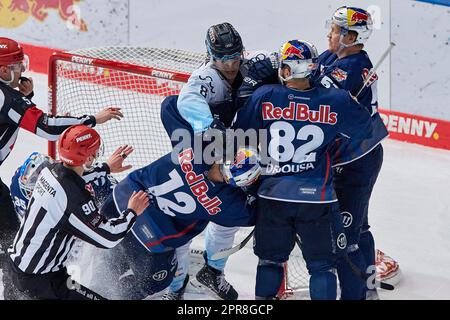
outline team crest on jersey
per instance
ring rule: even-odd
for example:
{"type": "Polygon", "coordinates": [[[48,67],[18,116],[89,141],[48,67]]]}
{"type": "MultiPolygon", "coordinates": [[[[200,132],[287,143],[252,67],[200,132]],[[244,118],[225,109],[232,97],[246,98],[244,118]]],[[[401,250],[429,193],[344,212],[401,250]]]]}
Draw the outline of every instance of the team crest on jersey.
{"type": "MultiPolygon", "coordinates": [[[[377,74],[374,72],[370,77],[366,85],[366,87],[370,87],[378,78],[377,74]]],[[[362,76],[364,82],[369,74],[369,70],[366,68],[365,67],[362,71],[362,76]]]]}
{"type": "Polygon", "coordinates": [[[331,76],[337,80],[339,82],[345,81],[347,78],[347,72],[339,68],[337,68],[332,71],[331,76]]]}

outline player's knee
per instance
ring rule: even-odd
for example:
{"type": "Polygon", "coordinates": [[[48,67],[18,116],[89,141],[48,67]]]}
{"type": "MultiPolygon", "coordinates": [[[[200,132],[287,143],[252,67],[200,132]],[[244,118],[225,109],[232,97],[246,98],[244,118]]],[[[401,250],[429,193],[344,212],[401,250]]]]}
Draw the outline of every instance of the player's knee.
{"type": "Polygon", "coordinates": [[[336,273],[336,263],[331,260],[315,260],[311,261],[307,261],[306,263],[308,271],[311,275],[315,273],[326,272],[336,273]]]}

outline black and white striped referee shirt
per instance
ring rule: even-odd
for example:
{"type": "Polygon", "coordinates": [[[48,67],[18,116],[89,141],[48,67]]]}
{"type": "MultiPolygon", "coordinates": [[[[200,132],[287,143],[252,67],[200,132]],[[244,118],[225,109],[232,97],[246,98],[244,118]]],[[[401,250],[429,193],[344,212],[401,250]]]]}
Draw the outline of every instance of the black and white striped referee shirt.
{"type": "Polygon", "coordinates": [[[64,267],[68,255],[76,239],[80,239],[102,248],[112,248],[122,240],[134,224],[136,217],[136,213],[128,209],[122,212],[119,217],[107,220],[99,211],[90,192],[86,188],[85,181],[77,174],[60,163],[56,163],[43,170],[39,177],[20,228],[15,238],[13,245],[8,251],[13,262],[23,272],[31,274],[41,274],[58,271],[64,267]]]}
{"type": "Polygon", "coordinates": [[[91,127],[96,125],[96,121],[94,116],[86,115],[80,117],[58,116],[49,116],[41,110],[37,108],[31,100],[18,91],[1,82],[0,83],[0,166],[10,153],[18,136],[19,128],[22,128],[31,132],[48,140],[53,141],[57,140],[62,132],[69,127],[76,124],[83,124],[91,127]]]}

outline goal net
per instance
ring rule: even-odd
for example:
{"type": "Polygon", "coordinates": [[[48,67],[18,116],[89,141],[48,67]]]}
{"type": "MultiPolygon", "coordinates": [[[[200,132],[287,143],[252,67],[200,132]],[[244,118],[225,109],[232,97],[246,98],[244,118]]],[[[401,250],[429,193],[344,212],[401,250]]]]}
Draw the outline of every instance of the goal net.
{"type": "MultiPolygon", "coordinates": [[[[94,114],[107,107],[113,106],[120,107],[125,117],[121,121],[112,120],[95,128],[100,134],[103,140],[105,152],[100,161],[105,161],[117,147],[127,144],[134,147],[134,152],[127,158],[127,162],[133,165],[134,170],[146,165],[171,151],[170,140],[160,120],[160,104],[165,97],[178,93],[193,71],[205,62],[206,55],[187,51],[172,49],[128,47],[99,47],[55,54],[50,58],[49,73],[49,100],[52,113],[60,115],[69,114],[75,116],[86,114],[94,114]]],[[[293,252],[288,264],[285,288],[285,293],[308,287],[308,277],[300,251],[297,247],[293,252]]],[[[49,154],[57,159],[56,143],[49,142],[49,154]]],[[[125,177],[128,171],[114,176],[119,180],[125,177]]],[[[239,241],[238,235],[235,241],[239,241]]]]}

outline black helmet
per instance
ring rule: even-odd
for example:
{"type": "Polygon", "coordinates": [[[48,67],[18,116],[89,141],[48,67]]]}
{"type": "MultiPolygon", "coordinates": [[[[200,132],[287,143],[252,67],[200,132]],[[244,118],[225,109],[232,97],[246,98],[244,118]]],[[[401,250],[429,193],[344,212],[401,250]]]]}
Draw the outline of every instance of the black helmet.
{"type": "Polygon", "coordinates": [[[243,50],[243,45],[242,40],[239,34],[230,23],[225,22],[220,24],[214,25],[209,28],[207,32],[205,43],[207,48],[208,53],[214,58],[220,59],[226,56],[230,56],[237,55],[241,54],[243,50]]]}

